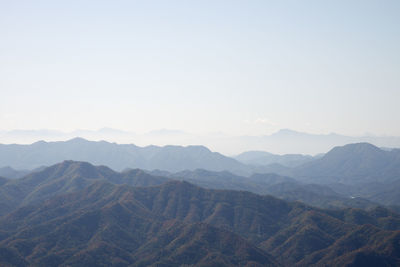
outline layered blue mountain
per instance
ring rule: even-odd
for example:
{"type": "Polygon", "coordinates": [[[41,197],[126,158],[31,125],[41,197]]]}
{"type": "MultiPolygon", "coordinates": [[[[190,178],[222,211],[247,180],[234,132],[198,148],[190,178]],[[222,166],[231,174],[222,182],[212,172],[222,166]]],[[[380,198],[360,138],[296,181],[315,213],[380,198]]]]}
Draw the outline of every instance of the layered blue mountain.
{"type": "Polygon", "coordinates": [[[7,178],[18,178],[29,172],[21,169],[31,169],[45,165],[50,165],[69,159],[81,161],[87,161],[93,164],[105,165],[117,170],[137,168],[149,170],[159,169],[164,177],[175,173],[174,178],[183,178],[201,186],[224,189],[245,190],[263,194],[267,193],[290,200],[299,200],[309,204],[324,207],[370,207],[376,203],[391,206],[397,206],[400,201],[400,149],[382,149],[367,143],[350,144],[340,147],[336,147],[327,153],[317,157],[298,155],[272,155],[266,152],[250,152],[244,153],[239,157],[243,162],[230,158],[201,146],[171,146],[159,147],[155,146],[141,147],[104,142],[93,142],[78,138],[64,142],[38,142],[31,145],[0,145],[0,166],[8,166],[0,170],[0,176],[7,178]],[[266,184],[267,180],[255,181],[251,176],[257,173],[275,173],[282,177],[294,177],[296,181],[282,181],[276,185],[266,184]],[[257,165],[263,162],[275,162],[268,165],[257,165]],[[197,169],[203,169],[202,173],[197,169]]]}
{"type": "Polygon", "coordinates": [[[296,154],[292,154],[278,155],[263,151],[248,151],[240,154],[234,157],[237,160],[243,163],[253,165],[262,165],[279,164],[283,166],[290,167],[295,167],[311,161],[315,158],[309,155],[296,154]]]}
{"type": "Polygon", "coordinates": [[[138,168],[151,170],[156,169],[160,169],[175,172],[190,169],[201,168],[218,171],[228,170],[240,173],[245,173],[249,171],[248,166],[228,157],[216,152],[212,152],[207,148],[203,146],[166,146],[162,147],[154,146],[140,147],[133,145],[126,145],[106,142],[104,141],[96,142],[90,141],[80,138],[76,138],[68,141],[52,142],[40,141],[30,145],[0,145],[0,166],[10,166],[16,169],[33,169],[45,165],[49,166],[65,160],[87,161],[93,164],[105,165],[116,170],[122,170],[126,168],[138,168]]]}
{"type": "Polygon", "coordinates": [[[294,176],[309,181],[315,181],[319,183],[341,183],[350,184],[372,182],[392,182],[400,179],[400,149],[393,149],[389,151],[381,149],[373,145],[366,143],[359,143],[355,144],[351,144],[340,147],[335,147],[321,158],[295,168],[293,172],[294,176]]]}

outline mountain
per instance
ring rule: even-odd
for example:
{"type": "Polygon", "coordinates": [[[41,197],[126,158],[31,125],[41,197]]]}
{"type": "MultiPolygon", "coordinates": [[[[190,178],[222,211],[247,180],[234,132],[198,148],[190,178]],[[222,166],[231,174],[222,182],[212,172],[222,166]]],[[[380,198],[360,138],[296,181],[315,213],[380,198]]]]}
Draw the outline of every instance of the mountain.
{"type": "Polygon", "coordinates": [[[214,151],[218,151],[226,155],[237,155],[245,151],[251,151],[255,150],[267,151],[277,154],[286,154],[290,153],[315,155],[319,153],[324,153],[336,146],[342,146],[351,143],[367,142],[379,147],[393,148],[400,147],[400,137],[392,136],[376,136],[372,135],[356,136],[346,136],[333,133],[329,134],[314,134],[301,132],[288,129],[282,129],[274,133],[252,136],[234,136],[218,132],[217,133],[199,134],[188,133],[180,130],[163,129],[151,131],[143,134],[107,128],[96,130],[78,130],[71,132],[62,132],[51,130],[24,130],[0,131],[0,139],[4,143],[21,143],[25,144],[35,142],[39,140],[54,141],[68,140],[72,138],[79,137],[96,141],[105,140],[109,142],[126,143],[134,143],[141,146],[145,146],[151,144],[162,146],[169,144],[173,144],[185,146],[193,144],[202,144],[210,148],[214,151]]]}
{"type": "Polygon", "coordinates": [[[298,154],[292,154],[278,155],[263,151],[248,151],[240,154],[234,157],[237,160],[243,163],[253,165],[262,165],[279,164],[286,167],[295,167],[301,165],[305,163],[313,160],[313,156],[298,154]]]}
{"type": "Polygon", "coordinates": [[[96,142],[90,141],[80,138],[76,138],[71,140],[63,142],[46,142],[42,141],[34,143],[30,145],[0,145],[0,166],[9,166],[20,169],[32,169],[44,165],[52,165],[65,160],[85,161],[99,165],[105,165],[117,170],[121,170],[126,168],[159,169],[175,172],[190,169],[202,168],[217,171],[228,170],[240,173],[251,173],[251,168],[233,159],[211,151],[205,147],[201,146],[189,146],[185,147],[177,146],[168,146],[160,147],[156,146],[140,147],[133,145],[121,145],[104,141],[96,142]]]}
{"type": "Polygon", "coordinates": [[[0,186],[1,186],[9,181],[9,179],[5,178],[0,176],[0,186]]]}
{"type": "Polygon", "coordinates": [[[311,161],[295,167],[288,167],[278,164],[271,164],[263,167],[262,172],[272,172],[284,176],[293,177],[304,185],[305,183],[309,189],[311,184],[327,187],[331,189],[347,199],[352,199],[349,201],[337,201],[327,196],[323,199],[318,196],[322,189],[313,192],[305,190],[297,190],[297,186],[292,184],[280,185],[274,188],[270,188],[270,193],[276,196],[284,198],[289,200],[293,200],[297,198],[306,203],[323,207],[329,207],[333,202],[336,207],[345,207],[350,205],[341,205],[349,202],[351,207],[355,207],[364,208],[369,206],[373,203],[389,206],[396,210],[400,210],[399,204],[400,196],[400,149],[382,149],[368,143],[356,143],[334,148],[327,153],[311,161]],[[293,192],[288,192],[291,187],[293,192]],[[279,188],[284,189],[281,193],[279,188]]]}
{"type": "Polygon", "coordinates": [[[125,184],[133,186],[149,186],[161,184],[169,180],[167,178],[150,175],[139,169],[135,169],[120,173],[116,172],[109,168],[104,166],[94,166],[88,163],[84,162],[64,161],[64,162],[49,167],[41,171],[32,173],[22,178],[18,179],[8,180],[0,186],[0,204],[2,204],[0,211],[0,216],[22,205],[39,202],[50,197],[60,194],[79,191],[95,182],[102,181],[106,181],[115,184],[125,184]]]}
{"type": "Polygon", "coordinates": [[[132,187],[126,186],[117,186],[102,182],[96,182],[82,191],[48,199],[42,204],[26,206],[10,214],[0,221],[0,229],[4,230],[0,243],[0,247],[12,251],[20,257],[21,266],[57,266],[61,265],[74,266],[127,266],[131,264],[135,266],[174,266],[195,264],[199,266],[221,265],[226,266],[278,266],[271,256],[234,233],[201,222],[191,223],[184,223],[178,220],[169,220],[155,214],[134,198],[132,187]]]}
{"type": "Polygon", "coordinates": [[[316,207],[325,208],[342,208],[349,207],[366,209],[378,206],[378,204],[359,197],[355,198],[347,197],[336,192],[326,185],[312,184],[306,184],[298,181],[292,178],[271,173],[267,174],[254,174],[248,177],[239,176],[226,171],[220,172],[214,172],[206,170],[199,169],[192,171],[186,171],[175,173],[171,173],[156,170],[149,173],[155,175],[165,176],[171,179],[188,181],[193,184],[206,188],[215,189],[238,190],[242,190],[264,195],[268,194],[283,199],[293,201],[300,201],[316,207]]]}
{"type": "Polygon", "coordinates": [[[353,184],[350,185],[337,183],[333,184],[329,184],[329,187],[336,191],[349,196],[356,196],[365,198],[376,203],[380,203],[382,205],[389,206],[395,210],[400,211],[400,205],[399,207],[400,199],[400,179],[390,182],[376,182],[353,184]]]}
{"type": "Polygon", "coordinates": [[[284,182],[297,182],[293,179],[288,177],[281,176],[274,174],[255,174],[249,177],[245,177],[233,174],[227,171],[219,172],[215,172],[202,169],[197,169],[193,171],[184,171],[168,175],[169,178],[177,180],[184,180],[197,185],[208,188],[217,189],[242,190],[248,191],[260,194],[265,194],[268,187],[274,184],[284,182]]]}
{"type": "MultiPolygon", "coordinates": [[[[297,202],[289,202],[269,196],[263,196],[243,191],[216,190],[204,189],[186,182],[170,181],[157,186],[137,187],[109,183],[113,178],[107,180],[97,179],[80,190],[49,195],[44,199],[22,205],[0,218],[0,251],[8,257],[2,257],[3,264],[26,266],[31,265],[51,266],[64,265],[107,265],[126,266],[130,264],[137,266],[178,266],[183,264],[201,266],[296,266],[338,266],[354,266],[372,260],[378,266],[396,266],[400,259],[400,215],[383,208],[364,211],[356,209],[334,210],[317,209],[297,202]]],[[[48,171],[48,175],[77,173],[85,177],[94,177],[98,175],[107,175],[107,170],[93,170],[85,164],[67,162],[48,171]]],[[[53,179],[43,177],[29,180],[44,185],[51,183],[53,179]]],[[[25,187],[27,182],[18,185],[25,187]]],[[[35,191],[37,186],[30,189],[35,191]]]]}
{"type": "Polygon", "coordinates": [[[367,142],[379,147],[400,147],[400,137],[380,136],[364,135],[366,136],[347,136],[334,133],[326,134],[313,134],[295,131],[288,129],[282,129],[270,135],[258,136],[242,136],[236,142],[242,145],[242,150],[263,150],[281,154],[295,153],[315,155],[319,153],[328,151],[337,146],[341,146],[352,143],[367,142]]]}
{"type": "Polygon", "coordinates": [[[10,179],[14,179],[22,177],[30,172],[31,171],[23,170],[16,170],[8,166],[0,168],[0,176],[2,176],[10,179]]]}
{"type": "Polygon", "coordinates": [[[400,179],[400,149],[384,150],[367,143],[350,144],[342,147],[336,147],[321,157],[315,158],[311,161],[295,167],[287,167],[277,163],[264,166],[247,165],[236,160],[211,151],[204,147],[198,146],[181,147],[175,146],[156,147],[158,146],[141,147],[104,142],[93,142],[82,139],[74,139],[66,142],[38,142],[31,145],[0,145],[0,164],[14,167],[11,162],[19,168],[32,168],[37,166],[48,165],[67,159],[71,159],[90,162],[95,164],[106,165],[118,170],[127,168],[160,169],[174,173],[186,170],[207,169],[214,172],[228,171],[237,177],[227,173],[218,174],[216,179],[210,177],[206,179],[207,174],[200,179],[186,178],[193,183],[210,188],[245,190],[261,194],[271,194],[289,200],[299,200],[309,204],[325,208],[332,207],[355,207],[364,208],[373,206],[375,202],[390,206],[397,205],[400,193],[396,181],[400,179]],[[259,182],[254,182],[250,179],[244,180],[242,176],[250,176],[255,173],[276,173],[282,176],[295,178],[303,184],[288,183],[273,187],[259,182]],[[315,190],[316,186],[304,186],[304,184],[317,184],[328,186],[336,192],[337,196],[325,195],[326,189],[315,190]]]}
{"type": "Polygon", "coordinates": [[[295,168],[293,171],[295,177],[306,181],[310,181],[320,183],[338,183],[351,184],[373,182],[391,182],[400,179],[400,149],[394,149],[390,151],[386,151],[367,143],[358,143],[356,144],[351,144],[340,147],[335,147],[321,158],[295,168]]]}
{"type": "Polygon", "coordinates": [[[226,171],[220,172],[215,172],[199,169],[174,173],[155,171],[147,173],[139,169],[128,169],[120,173],[104,166],[94,166],[85,162],[65,161],[40,171],[33,172],[20,179],[10,181],[5,179],[4,186],[0,187],[0,202],[4,205],[0,211],[0,215],[6,213],[16,206],[35,202],[65,192],[75,192],[96,181],[106,181],[115,184],[127,184],[133,186],[149,186],[161,184],[171,179],[176,180],[183,180],[206,188],[215,189],[244,190],[259,194],[269,194],[286,200],[299,201],[322,208],[341,208],[345,207],[368,208],[377,206],[377,204],[361,198],[349,198],[335,192],[326,186],[313,184],[303,184],[292,178],[273,174],[255,174],[249,177],[239,176],[226,171]]]}
{"type": "Polygon", "coordinates": [[[0,175],[9,179],[18,179],[30,173],[38,172],[43,170],[47,167],[45,166],[41,166],[36,168],[32,170],[16,170],[10,167],[11,166],[5,166],[7,167],[0,168],[0,175]]]}

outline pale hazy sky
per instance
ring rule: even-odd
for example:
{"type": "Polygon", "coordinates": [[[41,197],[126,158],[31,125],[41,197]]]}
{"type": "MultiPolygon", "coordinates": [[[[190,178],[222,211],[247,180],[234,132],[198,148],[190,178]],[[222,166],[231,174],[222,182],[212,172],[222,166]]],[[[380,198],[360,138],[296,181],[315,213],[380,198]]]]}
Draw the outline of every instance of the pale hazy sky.
{"type": "Polygon", "coordinates": [[[253,135],[268,134],[283,127],[313,133],[338,133],[356,135],[368,132],[377,134],[400,135],[400,1],[336,0],[328,1],[233,1],[170,1],[70,1],[14,1],[0,0],[0,130],[42,128],[64,130],[110,127],[137,132],[163,128],[178,129],[194,133],[221,132],[238,135],[247,134],[253,135]]]}

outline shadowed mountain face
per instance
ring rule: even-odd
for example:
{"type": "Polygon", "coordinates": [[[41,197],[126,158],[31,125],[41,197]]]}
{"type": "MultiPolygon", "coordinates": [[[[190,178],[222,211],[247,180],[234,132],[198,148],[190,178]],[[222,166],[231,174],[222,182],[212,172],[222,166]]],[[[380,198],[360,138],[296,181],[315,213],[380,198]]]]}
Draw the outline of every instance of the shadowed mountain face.
{"type": "Polygon", "coordinates": [[[371,260],[379,266],[396,266],[399,262],[400,216],[383,208],[364,211],[356,209],[336,210],[315,209],[300,203],[293,203],[267,196],[261,196],[248,192],[204,189],[186,182],[170,181],[141,172],[116,173],[105,167],[95,167],[86,163],[67,161],[21,179],[8,181],[0,187],[3,192],[19,192],[20,198],[8,213],[0,217],[0,252],[7,256],[1,258],[3,264],[48,266],[67,265],[104,265],[126,266],[133,263],[137,266],[174,266],[182,264],[201,266],[275,266],[279,264],[286,266],[355,266],[371,260]],[[63,184],[50,194],[43,190],[55,182],[63,184]],[[147,187],[133,187],[127,184],[140,185],[155,185],[147,187]]]}

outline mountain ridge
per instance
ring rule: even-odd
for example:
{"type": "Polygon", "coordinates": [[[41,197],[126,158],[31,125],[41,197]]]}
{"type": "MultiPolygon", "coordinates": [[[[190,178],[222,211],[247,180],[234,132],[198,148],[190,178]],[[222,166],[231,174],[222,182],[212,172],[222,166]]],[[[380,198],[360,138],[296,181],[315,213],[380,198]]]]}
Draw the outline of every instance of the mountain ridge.
{"type": "Polygon", "coordinates": [[[346,184],[350,184],[360,182],[373,182],[382,181],[389,182],[400,178],[400,150],[395,149],[390,151],[386,151],[368,143],[357,143],[355,144],[350,144],[340,147],[336,147],[328,152],[322,157],[313,161],[294,168],[295,177],[304,179],[314,181],[318,178],[320,183],[335,182],[342,182],[346,184]]]}
{"type": "Polygon", "coordinates": [[[232,255],[239,253],[246,264],[254,261],[262,266],[269,262],[271,266],[279,265],[264,251],[268,251],[285,266],[301,266],[303,261],[316,265],[327,262],[326,258],[316,257],[324,251],[325,256],[336,252],[335,260],[345,263],[350,263],[360,258],[367,258],[362,253],[375,242],[382,244],[393,244],[394,248],[375,246],[371,247],[384,263],[388,260],[398,261],[400,257],[396,251],[399,245],[394,243],[400,231],[384,230],[388,226],[395,230],[400,229],[400,216],[383,209],[379,212],[364,212],[363,216],[358,215],[353,218],[349,214],[358,214],[356,209],[336,211],[316,209],[300,203],[284,201],[270,196],[262,196],[242,191],[204,189],[183,181],[172,181],[159,185],[148,187],[132,187],[128,185],[114,185],[104,181],[98,181],[79,191],[52,196],[43,202],[21,207],[6,217],[0,218],[0,246],[6,246],[10,249],[15,249],[34,262],[48,265],[53,262],[60,263],[65,262],[71,264],[78,261],[90,263],[94,263],[93,253],[100,253],[102,262],[110,263],[116,260],[127,263],[145,259],[144,265],[157,264],[158,255],[165,255],[159,260],[172,263],[182,262],[180,254],[200,262],[218,262],[224,266],[233,266],[239,263],[232,255]],[[336,240],[341,240],[347,246],[351,244],[350,235],[363,235],[358,244],[351,247],[346,251],[335,251],[336,240]],[[203,249],[206,248],[219,256],[211,261],[203,249]],[[51,248],[44,253],[38,249],[44,246],[51,248]],[[196,250],[200,258],[190,257],[196,250]],[[161,247],[167,248],[161,254],[157,254],[161,247]],[[309,260],[304,251],[314,256],[309,260]],[[377,226],[367,226],[365,222],[373,223],[377,226]],[[76,254],[72,247],[79,249],[80,253],[76,254]],[[69,240],[65,241],[64,235],[70,235],[69,240]],[[321,241],[312,241],[316,235],[321,241]],[[26,250],[29,243],[34,248],[26,250]],[[174,253],[178,248],[183,254],[174,253]],[[68,249],[62,254],[60,249],[68,249]],[[356,257],[350,258],[352,252],[356,257]],[[390,258],[387,253],[393,253],[390,258]]]}
{"type": "Polygon", "coordinates": [[[65,160],[87,161],[99,165],[106,165],[117,170],[122,170],[126,168],[157,169],[163,169],[171,171],[177,171],[204,167],[214,170],[223,170],[227,169],[242,172],[249,171],[247,166],[233,159],[216,152],[212,152],[207,148],[203,146],[166,146],[162,147],[156,146],[139,147],[131,144],[119,144],[102,141],[95,142],[80,138],[75,138],[68,141],[50,142],[39,141],[31,145],[0,145],[0,166],[10,166],[14,168],[24,168],[31,169],[45,165],[52,165],[65,160]]]}
{"type": "Polygon", "coordinates": [[[268,151],[278,154],[286,154],[290,153],[315,155],[322,152],[326,152],[336,146],[342,146],[349,143],[366,142],[371,143],[379,147],[400,147],[400,137],[392,136],[379,136],[368,134],[361,136],[349,136],[334,133],[328,134],[321,134],[309,133],[287,129],[282,129],[270,134],[234,136],[221,133],[195,134],[174,130],[163,129],[141,134],[132,132],[109,128],[104,128],[97,130],[77,130],[69,133],[51,130],[26,130],[0,131],[0,139],[7,143],[21,143],[34,142],[40,139],[44,139],[48,141],[67,140],[79,136],[87,139],[96,140],[106,140],[110,142],[129,143],[136,143],[141,145],[156,144],[160,145],[171,144],[187,145],[190,144],[203,144],[215,151],[219,151],[229,155],[236,155],[244,151],[259,150],[268,151]]]}

